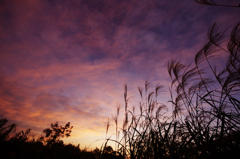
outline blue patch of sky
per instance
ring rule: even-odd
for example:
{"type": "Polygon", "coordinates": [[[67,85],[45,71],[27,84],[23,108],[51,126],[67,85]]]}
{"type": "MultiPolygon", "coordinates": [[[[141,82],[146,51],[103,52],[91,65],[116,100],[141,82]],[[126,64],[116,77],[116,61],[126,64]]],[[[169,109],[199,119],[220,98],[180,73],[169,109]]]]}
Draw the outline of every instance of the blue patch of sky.
{"type": "Polygon", "coordinates": [[[97,61],[100,60],[102,60],[108,57],[109,56],[105,53],[99,50],[97,50],[93,51],[90,55],[89,53],[87,61],[91,62],[92,64],[97,61]]]}

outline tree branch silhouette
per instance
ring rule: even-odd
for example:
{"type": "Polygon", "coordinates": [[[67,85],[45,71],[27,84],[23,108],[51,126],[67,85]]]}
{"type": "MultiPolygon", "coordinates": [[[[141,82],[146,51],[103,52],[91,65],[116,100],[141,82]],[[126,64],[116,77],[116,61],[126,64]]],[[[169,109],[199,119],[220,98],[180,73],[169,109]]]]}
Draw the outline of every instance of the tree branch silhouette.
{"type": "Polygon", "coordinates": [[[198,3],[204,5],[220,6],[225,7],[238,7],[239,9],[240,5],[240,3],[238,6],[230,5],[224,5],[215,3],[213,0],[194,0],[198,3]]]}

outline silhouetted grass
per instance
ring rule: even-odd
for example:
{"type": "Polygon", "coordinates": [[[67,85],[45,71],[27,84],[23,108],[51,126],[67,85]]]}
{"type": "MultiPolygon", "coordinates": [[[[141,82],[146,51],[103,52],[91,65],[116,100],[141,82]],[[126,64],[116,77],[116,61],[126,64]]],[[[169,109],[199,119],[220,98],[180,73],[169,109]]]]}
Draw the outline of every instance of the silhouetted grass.
{"type": "MultiPolygon", "coordinates": [[[[138,87],[139,92],[142,100],[139,103],[138,109],[138,114],[135,113],[135,107],[129,111],[129,100],[127,94],[127,85],[124,85],[124,100],[125,104],[124,109],[124,117],[122,129],[122,138],[119,140],[118,125],[119,107],[117,107],[117,113],[113,118],[116,128],[116,139],[107,138],[105,145],[110,141],[116,142],[117,152],[125,157],[136,158],[230,158],[237,158],[240,154],[240,103],[239,99],[240,83],[240,22],[233,28],[228,40],[223,39],[224,33],[217,30],[216,22],[208,31],[208,40],[202,49],[196,53],[194,68],[190,65],[186,66],[175,60],[171,60],[168,64],[168,71],[172,81],[170,89],[171,100],[168,102],[172,103],[172,115],[168,117],[165,113],[166,105],[158,103],[157,99],[163,87],[158,84],[153,91],[150,89],[151,83],[146,80],[144,88],[138,87]],[[212,61],[213,57],[219,56],[219,54],[226,54],[228,57],[224,68],[215,67],[212,61]]],[[[109,120],[108,124],[107,131],[109,127],[109,120]]]]}

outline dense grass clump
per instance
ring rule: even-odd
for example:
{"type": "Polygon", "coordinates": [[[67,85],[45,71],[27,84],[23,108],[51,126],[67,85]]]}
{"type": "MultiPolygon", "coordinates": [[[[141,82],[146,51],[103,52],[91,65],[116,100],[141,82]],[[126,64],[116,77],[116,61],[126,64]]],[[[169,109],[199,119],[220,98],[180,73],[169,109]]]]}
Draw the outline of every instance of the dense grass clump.
{"type": "MultiPolygon", "coordinates": [[[[117,144],[116,148],[117,152],[125,157],[136,158],[231,158],[235,158],[240,155],[240,82],[240,22],[232,30],[229,39],[224,39],[224,32],[218,32],[216,23],[208,30],[208,40],[201,50],[196,53],[194,67],[190,65],[186,66],[175,60],[171,60],[168,64],[168,71],[172,81],[170,89],[171,100],[168,101],[172,104],[172,115],[166,115],[166,105],[159,103],[157,99],[163,87],[158,84],[152,92],[150,83],[146,80],[144,88],[138,87],[139,92],[142,100],[139,103],[137,114],[134,106],[132,110],[129,110],[129,99],[127,95],[127,84],[124,87],[125,114],[122,129],[122,138],[119,138],[119,124],[118,119],[120,106],[117,107],[117,113],[113,118],[116,128],[116,139],[107,138],[106,143],[113,141],[117,144]],[[225,62],[225,67],[214,66],[217,64],[215,57],[219,57],[221,63],[225,62]],[[221,57],[229,57],[225,61],[221,57]]],[[[111,124],[107,123],[107,130],[111,124]]]]}

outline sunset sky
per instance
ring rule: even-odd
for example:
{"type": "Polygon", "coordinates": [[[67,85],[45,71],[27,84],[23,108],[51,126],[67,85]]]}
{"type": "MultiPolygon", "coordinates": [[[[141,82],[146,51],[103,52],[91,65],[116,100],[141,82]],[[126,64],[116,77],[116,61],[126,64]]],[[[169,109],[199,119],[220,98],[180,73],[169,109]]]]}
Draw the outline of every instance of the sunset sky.
{"type": "MultiPolygon", "coordinates": [[[[123,84],[128,84],[131,105],[136,105],[139,98],[137,86],[143,86],[146,79],[150,80],[153,86],[160,82],[165,87],[166,93],[161,94],[160,99],[164,104],[168,105],[169,96],[167,91],[170,82],[170,78],[167,72],[167,62],[172,59],[176,59],[185,64],[193,63],[196,52],[202,47],[207,39],[207,29],[216,22],[220,22],[221,28],[226,28],[235,24],[240,20],[240,8],[217,7],[197,4],[194,0],[95,0],[0,0],[0,112],[1,118],[6,118],[18,124],[18,130],[24,130],[31,127],[33,133],[39,134],[52,123],[58,121],[61,126],[69,122],[74,126],[72,136],[64,142],[80,143],[81,147],[87,146],[94,141],[105,137],[105,128],[104,121],[115,112],[116,103],[120,103],[123,109],[123,84]]],[[[221,0],[216,2],[220,4],[238,5],[239,0],[221,0]]],[[[115,136],[113,127],[108,134],[115,136]]]]}

